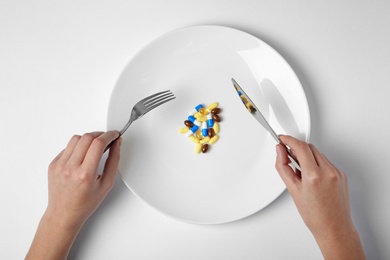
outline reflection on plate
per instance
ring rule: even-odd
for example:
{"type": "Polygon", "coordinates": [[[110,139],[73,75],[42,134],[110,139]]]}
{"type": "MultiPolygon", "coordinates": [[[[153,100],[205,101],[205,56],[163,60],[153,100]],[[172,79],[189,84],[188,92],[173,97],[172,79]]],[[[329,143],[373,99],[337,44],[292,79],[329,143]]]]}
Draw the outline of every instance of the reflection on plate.
{"type": "Polygon", "coordinates": [[[299,80],[287,62],[271,47],[256,37],[235,29],[217,26],[197,26],[183,29],[166,34],[149,44],[134,57],[123,71],[112,93],[108,114],[108,129],[121,129],[128,119],[132,106],[139,100],[153,93],[168,89],[174,92],[176,99],[154,110],[132,124],[123,137],[122,152],[119,170],[123,180],[135,195],[159,211],[174,218],[192,223],[205,224],[225,223],[246,217],[260,210],[272,202],[284,191],[285,187],[274,167],[275,159],[275,142],[255,119],[243,107],[230,80],[235,77],[278,134],[286,133],[308,141],[310,129],[310,117],[306,98],[299,80]],[[189,111],[199,103],[209,104],[216,100],[223,111],[223,120],[219,140],[208,153],[197,155],[193,153],[193,144],[187,140],[178,131],[189,111]]]}

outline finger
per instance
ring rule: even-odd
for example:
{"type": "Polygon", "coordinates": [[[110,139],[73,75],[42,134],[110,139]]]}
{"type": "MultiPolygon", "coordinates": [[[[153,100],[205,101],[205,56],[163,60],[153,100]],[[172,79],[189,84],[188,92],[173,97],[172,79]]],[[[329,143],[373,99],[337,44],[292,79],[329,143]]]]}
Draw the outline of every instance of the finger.
{"type": "Polygon", "coordinates": [[[68,160],[72,154],[77,144],[81,138],[81,136],[79,135],[74,135],[69,141],[65,149],[62,154],[61,158],[60,159],[64,161],[68,161],[68,160]]]}
{"type": "Polygon", "coordinates": [[[89,148],[83,162],[87,168],[91,170],[91,173],[96,173],[102,156],[104,151],[108,144],[109,144],[117,138],[119,137],[119,132],[117,131],[109,131],[102,134],[96,138],[94,139],[89,148]]]}
{"type": "Polygon", "coordinates": [[[65,149],[61,151],[52,161],[49,165],[48,167],[48,171],[49,175],[51,173],[58,172],[56,171],[58,163],[58,162],[62,156],[65,150],[65,149]]]}
{"type": "Polygon", "coordinates": [[[322,167],[326,165],[329,165],[329,162],[326,158],[313,144],[309,144],[310,149],[311,149],[315,159],[318,165],[318,166],[322,167]]]}
{"type": "Polygon", "coordinates": [[[312,151],[307,143],[299,140],[295,138],[294,137],[281,135],[280,138],[283,144],[284,144],[290,147],[300,164],[302,171],[305,171],[309,174],[313,172],[318,166],[312,151]]]}
{"type": "Polygon", "coordinates": [[[103,132],[90,132],[92,133],[87,133],[82,136],[73,151],[73,152],[70,157],[69,160],[77,165],[81,164],[83,161],[88,150],[94,139],[103,134],[103,132]]]}
{"type": "Polygon", "coordinates": [[[101,180],[102,182],[107,184],[108,188],[112,188],[113,184],[114,184],[115,178],[119,163],[120,157],[120,147],[122,142],[122,138],[120,137],[119,139],[114,142],[110,149],[108,158],[107,158],[101,180]]]}
{"type": "Polygon", "coordinates": [[[51,163],[55,163],[56,162],[62,157],[65,150],[64,148],[52,161],[51,163]]]}
{"type": "Polygon", "coordinates": [[[292,195],[296,193],[298,186],[300,183],[300,179],[289,165],[290,161],[288,158],[286,149],[281,144],[277,144],[276,147],[277,156],[276,158],[276,162],[275,166],[279,174],[286,186],[288,190],[292,195]]]}
{"type": "Polygon", "coordinates": [[[328,164],[329,165],[334,168],[339,169],[324,155],[323,154],[324,158],[328,164]]]}
{"type": "Polygon", "coordinates": [[[327,167],[328,171],[326,172],[330,173],[332,172],[337,174],[338,176],[343,178],[346,177],[345,173],[343,172],[334,165],[325,155],[321,153],[322,157],[324,161],[323,166],[326,167],[327,167]],[[334,169],[334,171],[329,170],[331,169],[334,169]]]}

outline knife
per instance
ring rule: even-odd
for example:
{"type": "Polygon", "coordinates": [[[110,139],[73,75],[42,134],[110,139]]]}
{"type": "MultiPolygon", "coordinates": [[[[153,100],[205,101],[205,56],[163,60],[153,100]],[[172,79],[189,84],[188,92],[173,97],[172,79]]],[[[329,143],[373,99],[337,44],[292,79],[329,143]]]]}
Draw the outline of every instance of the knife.
{"type": "Polygon", "coordinates": [[[276,141],[278,143],[283,145],[286,149],[288,154],[288,158],[290,159],[291,163],[294,167],[300,171],[301,171],[301,168],[297,160],[292,154],[290,148],[282,143],[279,137],[273,129],[260,111],[255,105],[254,103],[245,92],[233,78],[231,79],[235,89],[237,92],[242,102],[246,108],[254,117],[271,135],[276,141]]]}

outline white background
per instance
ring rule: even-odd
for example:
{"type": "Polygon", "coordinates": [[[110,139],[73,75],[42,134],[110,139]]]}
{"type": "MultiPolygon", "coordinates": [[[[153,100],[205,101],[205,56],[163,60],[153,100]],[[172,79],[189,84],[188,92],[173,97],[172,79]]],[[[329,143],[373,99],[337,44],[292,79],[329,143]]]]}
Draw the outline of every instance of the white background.
{"type": "MultiPolygon", "coordinates": [[[[214,1],[146,0],[142,1],[26,1],[0,0],[0,177],[0,259],[20,259],[25,256],[47,202],[47,166],[73,135],[95,130],[105,130],[108,104],[111,92],[120,73],[128,62],[143,46],[164,33],[189,26],[210,24],[228,26],[248,32],[270,44],[287,60],[299,77],[307,95],[311,112],[312,128],[311,140],[340,168],[349,176],[353,217],[369,259],[390,259],[390,235],[389,144],[390,76],[390,3],[386,1],[253,1],[246,0],[214,1]]],[[[285,192],[271,205],[254,215],[242,220],[223,225],[195,225],[177,221],[162,215],[135,197],[118,177],[114,188],[102,205],[84,227],[71,250],[69,259],[322,259],[321,254],[314,240],[302,221],[289,194],[285,192]]]]}

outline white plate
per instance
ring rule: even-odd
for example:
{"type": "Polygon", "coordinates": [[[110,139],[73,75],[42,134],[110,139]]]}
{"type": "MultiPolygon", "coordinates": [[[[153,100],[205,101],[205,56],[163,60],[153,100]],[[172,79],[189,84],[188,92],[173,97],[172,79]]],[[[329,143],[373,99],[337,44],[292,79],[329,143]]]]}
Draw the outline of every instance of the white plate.
{"type": "Polygon", "coordinates": [[[264,114],[277,133],[287,133],[303,140],[308,140],[310,129],[310,119],[307,100],[299,80],[287,62],[271,47],[256,37],[235,29],[217,26],[197,26],[174,31],[156,39],[139,52],[130,62],[121,75],[113,91],[108,112],[108,129],[121,129],[128,119],[132,107],[139,100],[153,93],[169,89],[173,91],[177,98],[149,113],[133,123],[123,137],[121,160],[119,170],[123,180],[134,194],[157,210],[169,216],[188,222],[202,224],[212,224],[229,222],[246,217],[262,209],[272,202],[286,189],[274,167],[275,161],[275,141],[247,111],[243,106],[231,83],[232,76],[239,83],[264,114]],[[185,136],[178,133],[190,111],[200,103],[207,105],[215,101],[220,104],[222,121],[219,141],[205,154],[194,154],[195,145],[185,136]]]}

